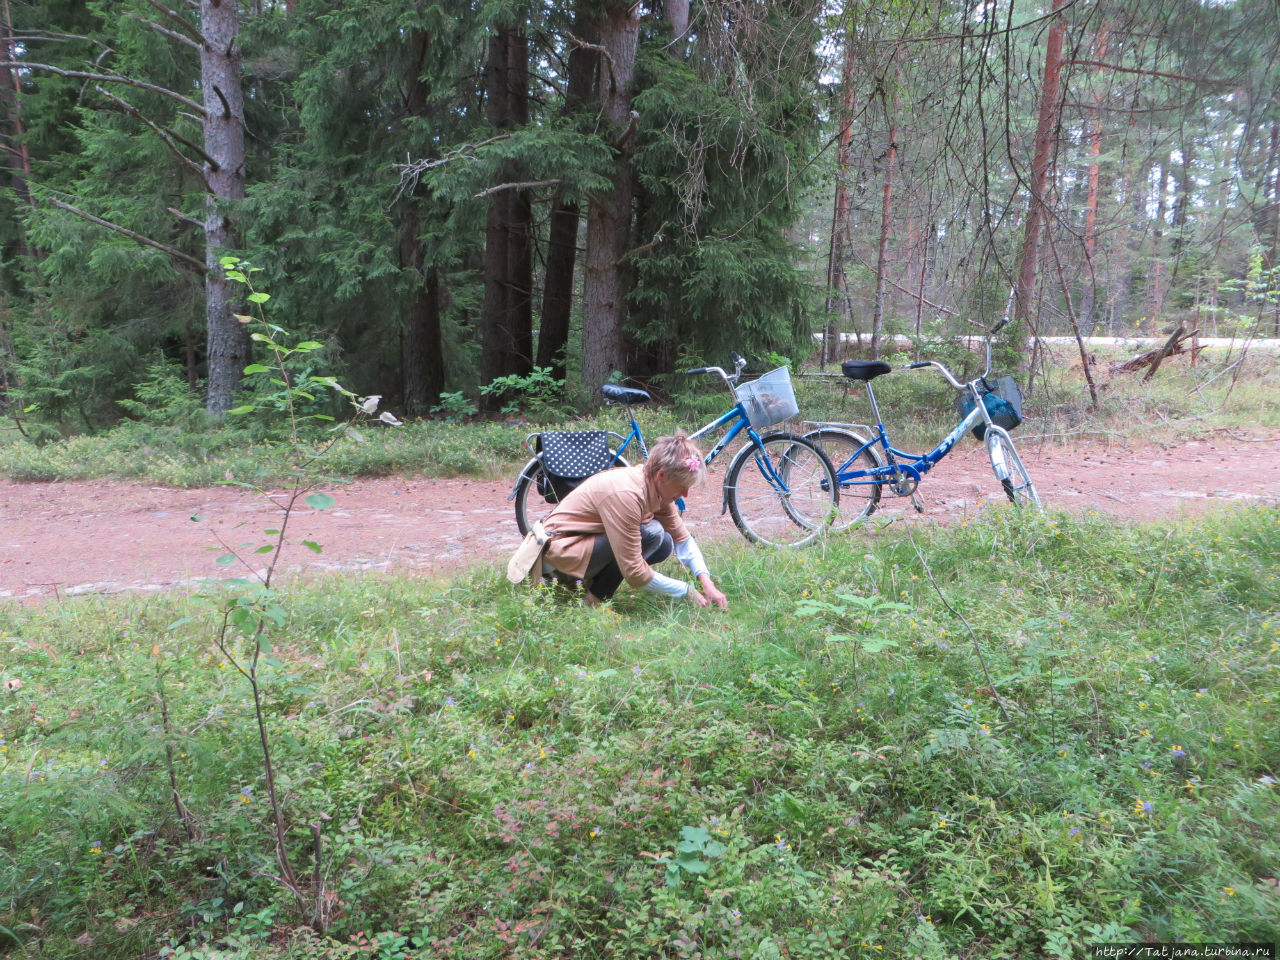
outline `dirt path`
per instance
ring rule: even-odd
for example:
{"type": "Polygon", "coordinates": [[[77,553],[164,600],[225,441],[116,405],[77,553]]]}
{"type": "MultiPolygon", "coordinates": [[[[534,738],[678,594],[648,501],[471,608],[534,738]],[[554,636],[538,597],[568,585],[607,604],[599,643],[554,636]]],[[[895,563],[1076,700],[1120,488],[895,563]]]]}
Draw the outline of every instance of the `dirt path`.
{"type": "MultiPolygon", "coordinates": [[[[0,480],[0,599],[39,601],[81,594],[171,588],[204,578],[247,574],[244,566],[218,566],[215,559],[228,551],[218,541],[243,549],[244,555],[271,539],[262,532],[279,525],[279,511],[255,494],[235,487],[182,490],[119,482],[26,484],[0,480]]],[[[510,482],[390,478],[358,481],[332,492],[338,503],[327,512],[304,508],[293,515],[282,563],[290,575],[346,571],[404,569],[429,575],[453,573],[475,562],[503,559],[520,541],[507,497],[510,482]],[[324,548],[319,555],[299,545],[302,540],[313,540],[324,548]]],[[[1280,439],[1241,443],[1225,437],[1220,440],[1141,449],[1095,444],[1071,448],[1025,440],[1019,446],[1048,508],[1075,511],[1097,509],[1125,520],[1176,517],[1259,502],[1280,503],[1280,439]]],[[[981,447],[967,443],[949,457],[920,485],[926,519],[944,523],[973,513],[1000,495],[981,447]]],[[[724,474],[717,464],[710,482],[691,499],[688,520],[701,540],[738,536],[729,518],[719,516],[719,486],[724,474]]],[[[898,512],[903,500],[889,500],[886,512],[898,512]]]]}

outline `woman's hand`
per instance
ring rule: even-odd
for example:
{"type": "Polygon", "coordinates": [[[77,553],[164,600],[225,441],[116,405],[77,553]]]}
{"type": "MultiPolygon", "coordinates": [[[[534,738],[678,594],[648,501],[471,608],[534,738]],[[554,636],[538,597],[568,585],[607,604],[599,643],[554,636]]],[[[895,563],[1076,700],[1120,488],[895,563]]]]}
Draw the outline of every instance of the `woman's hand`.
{"type": "Polygon", "coordinates": [[[728,603],[726,595],[718,589],[709,574],[703,574],[698,577],[703,589],[703,593],[698,593],[692,586],[689,591],[694,595],[695,601],[699,607],[707,606],[713,604],[720,609],[727,609],[728,603]]]}

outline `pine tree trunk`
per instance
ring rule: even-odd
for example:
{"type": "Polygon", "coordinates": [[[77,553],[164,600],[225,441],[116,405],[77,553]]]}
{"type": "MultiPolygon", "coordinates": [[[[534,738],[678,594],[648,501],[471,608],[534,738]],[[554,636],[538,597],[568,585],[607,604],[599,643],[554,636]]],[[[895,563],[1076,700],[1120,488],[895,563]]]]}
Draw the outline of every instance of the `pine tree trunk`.
{"type": "MultiPolygon", "coordinates": [[[[402,340],[401,358],[403,406],[405,415],[416,417],[425,416],[438,401],[444,388],[443,344],[441,338],[439,272],[435,265],[427,266],[425,249],[421,241],[422,209],[413,197],[405,200],[400,243],[400,265],[409,278],[410,288],[402,340]]],[[[410,38],[408,63],[404,77],[406,118],[427,117],[429,86],[422,78],[423,66],[431,40],[430,34],[420,29],[410,38]]]]}
{"type": "MultiPolygon", "coordinates": [[[[504,375],[529,373],[532,365],[531,254],[531,207],[527,190],[504,189],[492,196],[485,227],[485,288],[482,321],[480,374],[485,385],[504,375]]],[[[504,26],[490,40],[486,82],[489,125],[496,131],[512,129],[527,121],[527,38],[518,30],[504,26]]],[[[512,164],[502,170],[503,181],[514,182],[520,174],[512,164]]],[[[487,398],[487,407],[492,410],[502,399],[496,395],[487,398]]]]}
{"type": "Polygon", "coordinates": [[[1047,213],[1047,189],[1050,171],[1055,154],[1056,138],[1061,102],[1060,81],[1065,24],[1060,12],[1068,0],[1053,0],[1054,19],[1047,36],[1044,71],[1031,170],[1030,192],[1020,266],[1015,288],[1015,319],[1020,321],[1024,331],[1032,326],[1034,314],[1031,307],[1038,267],[1039,247],[1043,227],[1047,213]]]}
{"type": "Polygon", "coordinates": [[[826,309],[827,323],[824,333],[821,367],[839,357],[842,313],[846,302],[847,276],[845,266],[850,246],[850,228],[849,224],[850,192],[849,187],[852,164],[852,130],[855,113],[854,55],[853,30],[852,25],[846,31],[841,80],[841,111],[838,119],[839,125],[835,191],[828,260],[826,309]]]}
{"type": "Polygon", "coordinates": [[[610,189],[591,196],[587,219],[587,244],[584,265],[583,342],[583,381],[591,391],[624,365],[626,304],[630,272],[625,258],[630,246],[632,213],[631,125],[630,105],[640,24],[634,8],[628,3],[608,0],[601,31],[601,45],[607,55],[601,58],[600,90],[601,112],[614,138],[614,158],[610,189]]]}
{"type": "MultiPolygon", "coordinates": [[[[567,347],[573,302],[578,237],[581,215],[577,203],[567,201],[561,188],[556,189],[550,211],[542,309],[536,362],[538,366],[550,368],[555,379],[564,379],[566,373],[564,353],[567,347]]],[[[597,55],[576,45],[569,54],[565,112],[571,114],[591,97],[597,55]]],[[[598,32],[595,21],[581,3],[575,13],[574,34],[586,43],[596,43],[598,32]]]]}
{"type": "Polygon", "coordinates": [[[892,228],[892,208],[893,178],[897,147],[897,97],[895,92],[892,102],[888,131],[888,147],[885,163],[880,232],[877,256],[876,279],[871,338],[871,357],[876,360],[879,356],[883,331],[887,278],[887,267],[889,238],[892,228]]]}
{"type": "Polygon", "coordinates": [[[235,319],[230,288],[219,259],[237,243],[234,226],[228,216],[228,204],[244,198],[245,157],[244,120],[239,49],[236,44],[238,33],[238,14],[235,0],[201,0],[201,85],[204,92],[204,152],[211,160],[204,166],[209,192],[205,229],[206,240],[207,410],[216,416],[223,416],[232,406],[250,356],[250,339],[246,327],[235,319]]]}
{"type": "MultiPolygon", "coordinates": [[[[30,156],[25,142],[22,116],[21,83],[17,68],[8,67],[3,69],[4,76],[0,80],[0,109],[7,128],[7,151],[11,188],[20,205],[29,207],[32,203],[28,182],[31,172],[30,156]]],[[[13,62],[18,59],[9,4],[9,0],[3,0],[0,10],[0,53],[6,61],[13,62]]],[[[20,237],[19,246],[23,254],[28,253],[24,232],[19,225],[20,237]]]]}

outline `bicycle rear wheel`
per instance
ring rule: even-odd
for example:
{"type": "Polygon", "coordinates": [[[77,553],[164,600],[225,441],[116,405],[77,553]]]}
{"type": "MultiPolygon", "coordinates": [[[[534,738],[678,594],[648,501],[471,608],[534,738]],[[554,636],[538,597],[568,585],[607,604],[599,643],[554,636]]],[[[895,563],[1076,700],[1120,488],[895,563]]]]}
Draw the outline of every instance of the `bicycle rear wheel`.
{"type": "MultiPolygon", "coordinates": [[[[514,494],[514,508],[517,525],[522,537],[527,535],[533,523],[545,519],[559,502],[556,493],[547,478],[541,462],[537,457],[528,462],[522,470],[514,494]]],[[[614,452],[614,467],[629,467],[627,460],[614,452]]]]}
{"type": "Polygon", "coordinates": [[[876,510],[881,494],[881,484],[870,478],[854,478],[849,475],[876,469],[881,463],[878,451],[857,434],[838,428],[825,427],[804,434],[803,439],[813,442],[828,456],[840,482],[839,514],[832,524],[832,530],[842,530],[862,523],[876,510]]]}
{"type": "Polygon", "coordinates": [[[793,434],[777,433],[762,437],[760,446],[749,444],[740,450],[728,468],[725,484],[726,501],[735,524],[748,540],[768,546],[793,547],[805,544],[826,531],[837,516],[840,493],[834,469],[826,455],[813,443],[793,434]]]}
{"type": "Polygon", "coordinates": [[[995,476],[1000,482],[1009,500],[1017,507],[1031,505],[1043,513],[1043,508],[1036,488],[1017,450],[1011,437],[1005,429],[993,425],[986,429],[985,441],[995,476]]]}

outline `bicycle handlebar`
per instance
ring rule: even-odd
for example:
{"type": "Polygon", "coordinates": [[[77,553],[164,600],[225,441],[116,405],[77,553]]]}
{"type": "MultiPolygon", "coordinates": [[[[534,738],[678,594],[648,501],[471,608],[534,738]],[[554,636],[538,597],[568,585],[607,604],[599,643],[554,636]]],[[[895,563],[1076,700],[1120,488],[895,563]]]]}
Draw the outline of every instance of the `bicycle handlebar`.
{"type": "MultiPolygon", "coordinates": [[[[988,330],[984,340],[986,359],[984,371],[978,379],[985,379],[991,372],[992,355],[991,338],[1011,321],[1007,315],[994,326],[988,330]]],[[[929,366],[936,367],[954,389],[963,391],[967,388],[967,384],[958,381],[946,366],[937,361],[921,361],[908,364],[906,369],[914,369],[929,366]]]]}

